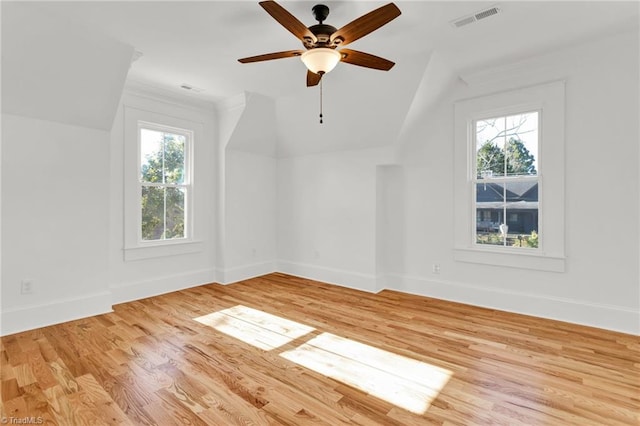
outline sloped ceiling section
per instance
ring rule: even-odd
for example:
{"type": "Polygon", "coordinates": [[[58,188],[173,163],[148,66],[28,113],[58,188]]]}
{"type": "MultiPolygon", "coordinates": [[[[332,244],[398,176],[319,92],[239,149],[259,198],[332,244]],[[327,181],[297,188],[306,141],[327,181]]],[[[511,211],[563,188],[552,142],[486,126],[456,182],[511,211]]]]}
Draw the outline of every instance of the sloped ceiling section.
{"type": "Polygon", "coordinates": [[[424,141],[413,137],[415,134],[415,128],[423,124],[433,109],[454,85],[459,80],[455,72],[442,57],[438,51],[433,51],[430,56],[429,62],[416,89],[411,105],[406,115],[397,140],[398,158],[406,162],[411,162],[411,150],[414,145],[424,145],[424,141]]]}
{"type": "Polygon", "coordinates": [[[279,135],[278,156],[283,157],[340,150],[370,148],[389,145],[395,142],[430,58],[429,52],[402,55],[398,52],[380,55],[392,59],[397,63],[389,72],[372,70],[346,64],[338,64],[338,68],[325,76],[322,86],[322,96],[323,124],[319,124],[320,102],[320,86],[308,88],[291,96],[285,96],[277,99],[276,103],[279,135]]]}
{"type": "Polygon", "coordinates": [[[2,112],[110,131],[134,52],[133,47],[66,21],[63,17],[39,11],[37,3],[2,2],[1,38],[2,58],[2,112]]]}
{"type": "Polygon", "coordinates": [[[246,92],[244,110],[239,118],[234,130],[230,137],[226,148],[233,150],[253,153],[272,157],[276,157],[277,153],[276,117],[275,110],[275,103],[272,98],[259,94],[246,92]]]}

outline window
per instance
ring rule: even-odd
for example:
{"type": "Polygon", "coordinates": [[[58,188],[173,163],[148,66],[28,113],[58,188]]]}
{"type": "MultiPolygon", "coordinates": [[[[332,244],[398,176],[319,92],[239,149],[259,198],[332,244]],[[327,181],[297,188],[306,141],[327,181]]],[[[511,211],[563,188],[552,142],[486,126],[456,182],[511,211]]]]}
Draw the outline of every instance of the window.
{"type": "Polygon", "coordinates": [[[472,208],[475,213],[474,239],[475,244],[508,247],[537,249],[539,245],[539,178],[537,172],[539,161],[538,151],[539,143],[539,111],[533,111],[473,120],[472,142],[474,146],[475,161],[471,161],[472,208]]]}
{"type": "Polygon", "coordinates": [[[144,242],[183,239],[189,237],[189,202],[191,195],[190,163],[189,158],[192,136],[191,132],[150,123],[140,122],[138,135],[139,149],[140,220],[139,239],[144,242]]]}
{"type": "Polygon", "coordinates": [[[183,110],[171,109],[175,116],[124,105],[124,133],[122,173],[123,179],[123,216],[124,238],[123,256],[125,261],[131,261],[201,252],[204,248],[202,225],[206,213],[203,192],[198,194],[194,176],[202,176],[202,168],[195,169],[200,160],[195,157],[196,149],[203,146],[204,124],[190,120],[183,110]]]}
{"type": "Polygon", "coordinates": [[[559,272],[564,271],[565,264],[564,221],[564,82],[560,81],[458,101],[455,106],[454,183],[454,257],[455,261],[559,272]]]}

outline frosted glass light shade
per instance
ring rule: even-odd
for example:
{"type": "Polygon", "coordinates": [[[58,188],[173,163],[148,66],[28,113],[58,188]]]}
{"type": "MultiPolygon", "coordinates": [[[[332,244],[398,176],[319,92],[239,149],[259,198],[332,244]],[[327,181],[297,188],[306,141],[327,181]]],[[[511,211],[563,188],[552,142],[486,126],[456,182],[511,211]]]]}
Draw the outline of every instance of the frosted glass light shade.
{"type": "Polygon", "coordinates": [[[336,50],[328,48],[315,48],[304,52],[301,56],[301,60],[309,70],[317,74],[330,72],[337,64],[341,58],[341,54],[336,50]]]}

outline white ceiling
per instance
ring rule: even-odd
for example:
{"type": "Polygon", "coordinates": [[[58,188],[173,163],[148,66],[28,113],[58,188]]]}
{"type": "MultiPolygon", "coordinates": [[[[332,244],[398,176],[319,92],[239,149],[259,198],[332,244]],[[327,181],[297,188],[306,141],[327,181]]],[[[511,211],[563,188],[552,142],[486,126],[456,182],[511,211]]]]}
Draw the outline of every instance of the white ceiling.
{"type": "MultiPolygon", "coordinates": [[[[305,70],[298,58],[291,58],[254,64],[238,64],[237,58],[277,51],[300,48],[301,44],[262,9],[256,1],[203,1],[185,2],[147,1],[88,1],[60,2],[23,2],[20,8],[57,17],[62,21],[79,24],[132,46],[144,55],[131,65],[129,80],[185,94],[179,87],[184,82],[205,90],[199,94],[189,94],[205,100],[214,101],[248,91],[276,97],[305,94],[305,70]]],[[[533,1],[397,1],[402,16],[348,47],[397,61],[411,61],[413,56],[436,50],[453,70],[460,72],[481,66],[489,66],[545,52],[551,49],[630,28],[638,24],[638,2],[586,1],[555,2],[533,1]],[[454,28],[449,21],[496,4],[503,10],[500,14],[461,28],[454,28]]],[[[361,15],[387,3],[375,1],[325,1],[332,11],[326,22],[338,28],[361,15]]],[[[371,79],[370,84],[385,84],[384,73],[341,64],[329,76],[342,88],[346,79],[371,79]],[[371,73],[383,75],[370,78],[371,73]],[[356,68],[347,72],[341,68],[356,68]]],[[[314,24],[311,7],[318,2],[282,1],[282,5],[307,26],[314,24]]]]}
{"type": "MultiPolygon", "coordinates": [[[[267,96],[266,100],[256,96],[248,98],[256,105],[246,108],[227,147],[279,156],[302,155],[329,151],[387,146],[396,142],[406,120],[422,119],[411,114],[412,103],[433,104],[458,75],[467,78],[477,72],[633,28],[637,31],[640,2],[586,1],[554,2],[534,1],[397,1],[403,15],[348,47],[396,61],[396,66],[387,73],[342,63],[323,79],[325,125],[318,125],[319,89],[305,87],[306,70],[298,57],[240,65],[236,59],[253,55],[302,48],[302,44],[253,1],[124,1],[14,2],[2,1],[2,111],[30,113],[37,106],[34,116],[46,119],[66,118],[69,123],[91,125],[91,121],[83,118],[90,107],[98,114],[119,97],[123,86],[112,67],[120,68],[123,81],[128,66],[109,59],[137,49],[142,55],[128,70],[127,80],[135,87],[144,86],[211,104],[247,92],[267,96]],[[449,22],[497,4],[502,13],[457,29],[449,22]],[[200,93],[188,92],[179,87],[185,83],[205,90],[200,93]],[[420,99],[413,99],[420,86],[420,99]],[[47,22],[47,32],[38,25],[47,22]]],[[[326,1],[331,11],[326,22],[338,28],[385,3],[376,1],[326,1]]],[[[307,26],[315,23],[310,9],[318,2],[282,1],[282,5],[307,26]]],[[[101,121],[109,122],[114,112],[102,115],[101,121]]]]}

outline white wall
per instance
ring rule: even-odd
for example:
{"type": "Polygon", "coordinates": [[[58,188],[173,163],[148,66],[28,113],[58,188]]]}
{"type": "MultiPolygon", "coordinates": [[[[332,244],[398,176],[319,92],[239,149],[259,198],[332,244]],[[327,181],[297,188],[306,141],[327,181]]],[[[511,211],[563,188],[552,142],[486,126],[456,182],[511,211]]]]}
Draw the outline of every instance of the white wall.
{"type": "Polygon", "coordinates": [[[377,291],[385,288],[393,277],[403,273],[406,255],[404,250],[405,246],[405,193],[406,180],[404,167],[397,165],[378,165],[376,171],[376,226],[375,230],[376,242],[376,269],[377,291]]]}
{"type": "Polygon", "coordinates": [[[395,289],[480,305],[636,333],[640,332],[640,303],[638,267],[638,160],[638,33],[631,33],[572,48],[514,65],[466,76],[471,85],[460,84],[439,107],[425,115],[425,120],[405,133],[406,139],[402,141],[403,162],[414,165],[407,168],[405,195],[405,272],[388,285],[395,289]],[[556,273],[480,265],[453,261],[453,236],[452,184],[453,101],[548,81],[555,79],[566,80],[566,272],[556,273]],[[431,270],[434,263],[441,263],[441,273],[435,276],[431,270]]]}
{"type": "Polygon", "coordinates": [[[228,149],[225,156],[226,192],[225,200],[226,222],[225,228],[226,234],[224,276],[221,280],[225,284],[275,271],[276,249],[276,158],[249,152],[236,151],[228,149]]]}
{"type": "MultiPolygon", "coordinates": [[[[638,219],[638,139],[638,39],[636,31],[577,46],[515,64],[466,74],[457,82],[440,75],[439,81],[451,85],[448,93],[438,95],[440,103],[414,101],[395,152],[388,149],[346,151],[278,159],[278,270],[369,291],[385,288],[639,334],[640,318],[638,219]],[[455,262],[453,256],[454,228],[453,185],[454,101],[560,79],[566,80],[566,271],[562,273],[455,262]],[[440,266],[439,274],[432,271],[434,263],[440,266]]],[[[415,97],[428,96],[429,84],[421,84],[415,97]]],[[[344,129],[344,137],[351,137],[350,129],[344,129]]]]}
{"type": "Polygon", "coordinates": [[[277,213],[276,198],[276,133],[275,104],[272,99],[258,94],[247,92],[219,104],[218,111],[220,134],[219,158],[220,170],[218,176],[220,192],[220,214],[218,225],[221,230],[220,252],[217,265],[218,281],[226,284],[272,272],[276,269],[276,217],[277,213]]]}
{"type": "Polygon", "coordinates": [[[280,271],[368,291],[376,291],[376,206],[377,202],[376,181],[376,165],[390,162],[391,148],[375,148],[366,150],[345,151],[278,159],[278,267],[280,271]]]}
{"type": "Polygon", "coordinates": [[[109,133],[133,54],[132,46],[67,21],[66,17],[42,11],[39,4],[15,3],[2,5],[2,151],[2,222],[2,335],[104,312],[111,310],[109,286],[109,190],[110,186],[109,133]],[[32,294],[20,294],[20,282],[32,279],[32,294]]]}
{"type": "Polygon", "coordinates": [[[110,311],[111,301],[108,289],[109,194],[109,132],[13,115],[3,114],[2,119],[2,286],[2,335],[14,332],[110,311]],[[21,280],[32,280],[32,294],[20,294],[21,280]]]}
{"type": "MultiPolygon", "coordinates": [[[[433,94],[430,78],[449,86],[445,65],[427,69],[415,97],[402,95],[411,108],[402,129],[394,118],[394,132],[375,134],[377,148],[329,152],[276,159],[277,120],[274,114],[288,111],[261,96],[244,95],[240,103],[233,100],[216,112],[211,105],[161,97],[133,90],[126,93],[119,106],[111,132],[6,114],[2,118],[2,334],[109,311],[112,304],[218,280],[225,283],[276,270],[369,291],[387,288],[640,334],[640,283],[638,139],[638,32],[582,45],[511,66],[468,74],[450,92],[433,94]],[[456,100],[554,80],[566,78],[566,273],[554,273],[473,264],[453,261],[453,105],[456,100]],[[204,127],[204,137],[196,141],[197,216],[203,248],[197,252],[132,261],[124,261],[124,104],[143,110],[198,122],[204,127]],[[33,279],[33,295],[19,294],[22,279],[33,279]],[[440,102],[421,102],[419,97],[438,98],[440,102]],[[434,262],[442,266],[439,274],[431,273],[434,262]],[[400,133],[399,141],[384,139],[400,133]]],[[[345,124],[332,131],[343,141],[360,137],[357,129],[345,124]]],[[[435,52],[421,59],[430,64],[439,57],[435,52]]]]}
{"type": "Polygon", "coordinates": [[[110,142],[111,154],[109,187],[110,191],[109,217],[110,221],[108,282],[114,304],[216,281],[216,216],[218,194],[216,190],[217,171],[217,140],[215,112],[211,104],[190,103],[186,100],[156,95],[134,86],[125,91],[115,119],[110,142]],[[196,231],[194,237],[198,242],[196,251],[177,255],[171,254],[136,260],[125,260],[125,185],[130,184],[124,181],[125,145],[126,141],[124,128],[125,118],[125,106],[159,115],[197,123],[203,128],[202,134],[194,139],[194,224],[196,231]]]}

